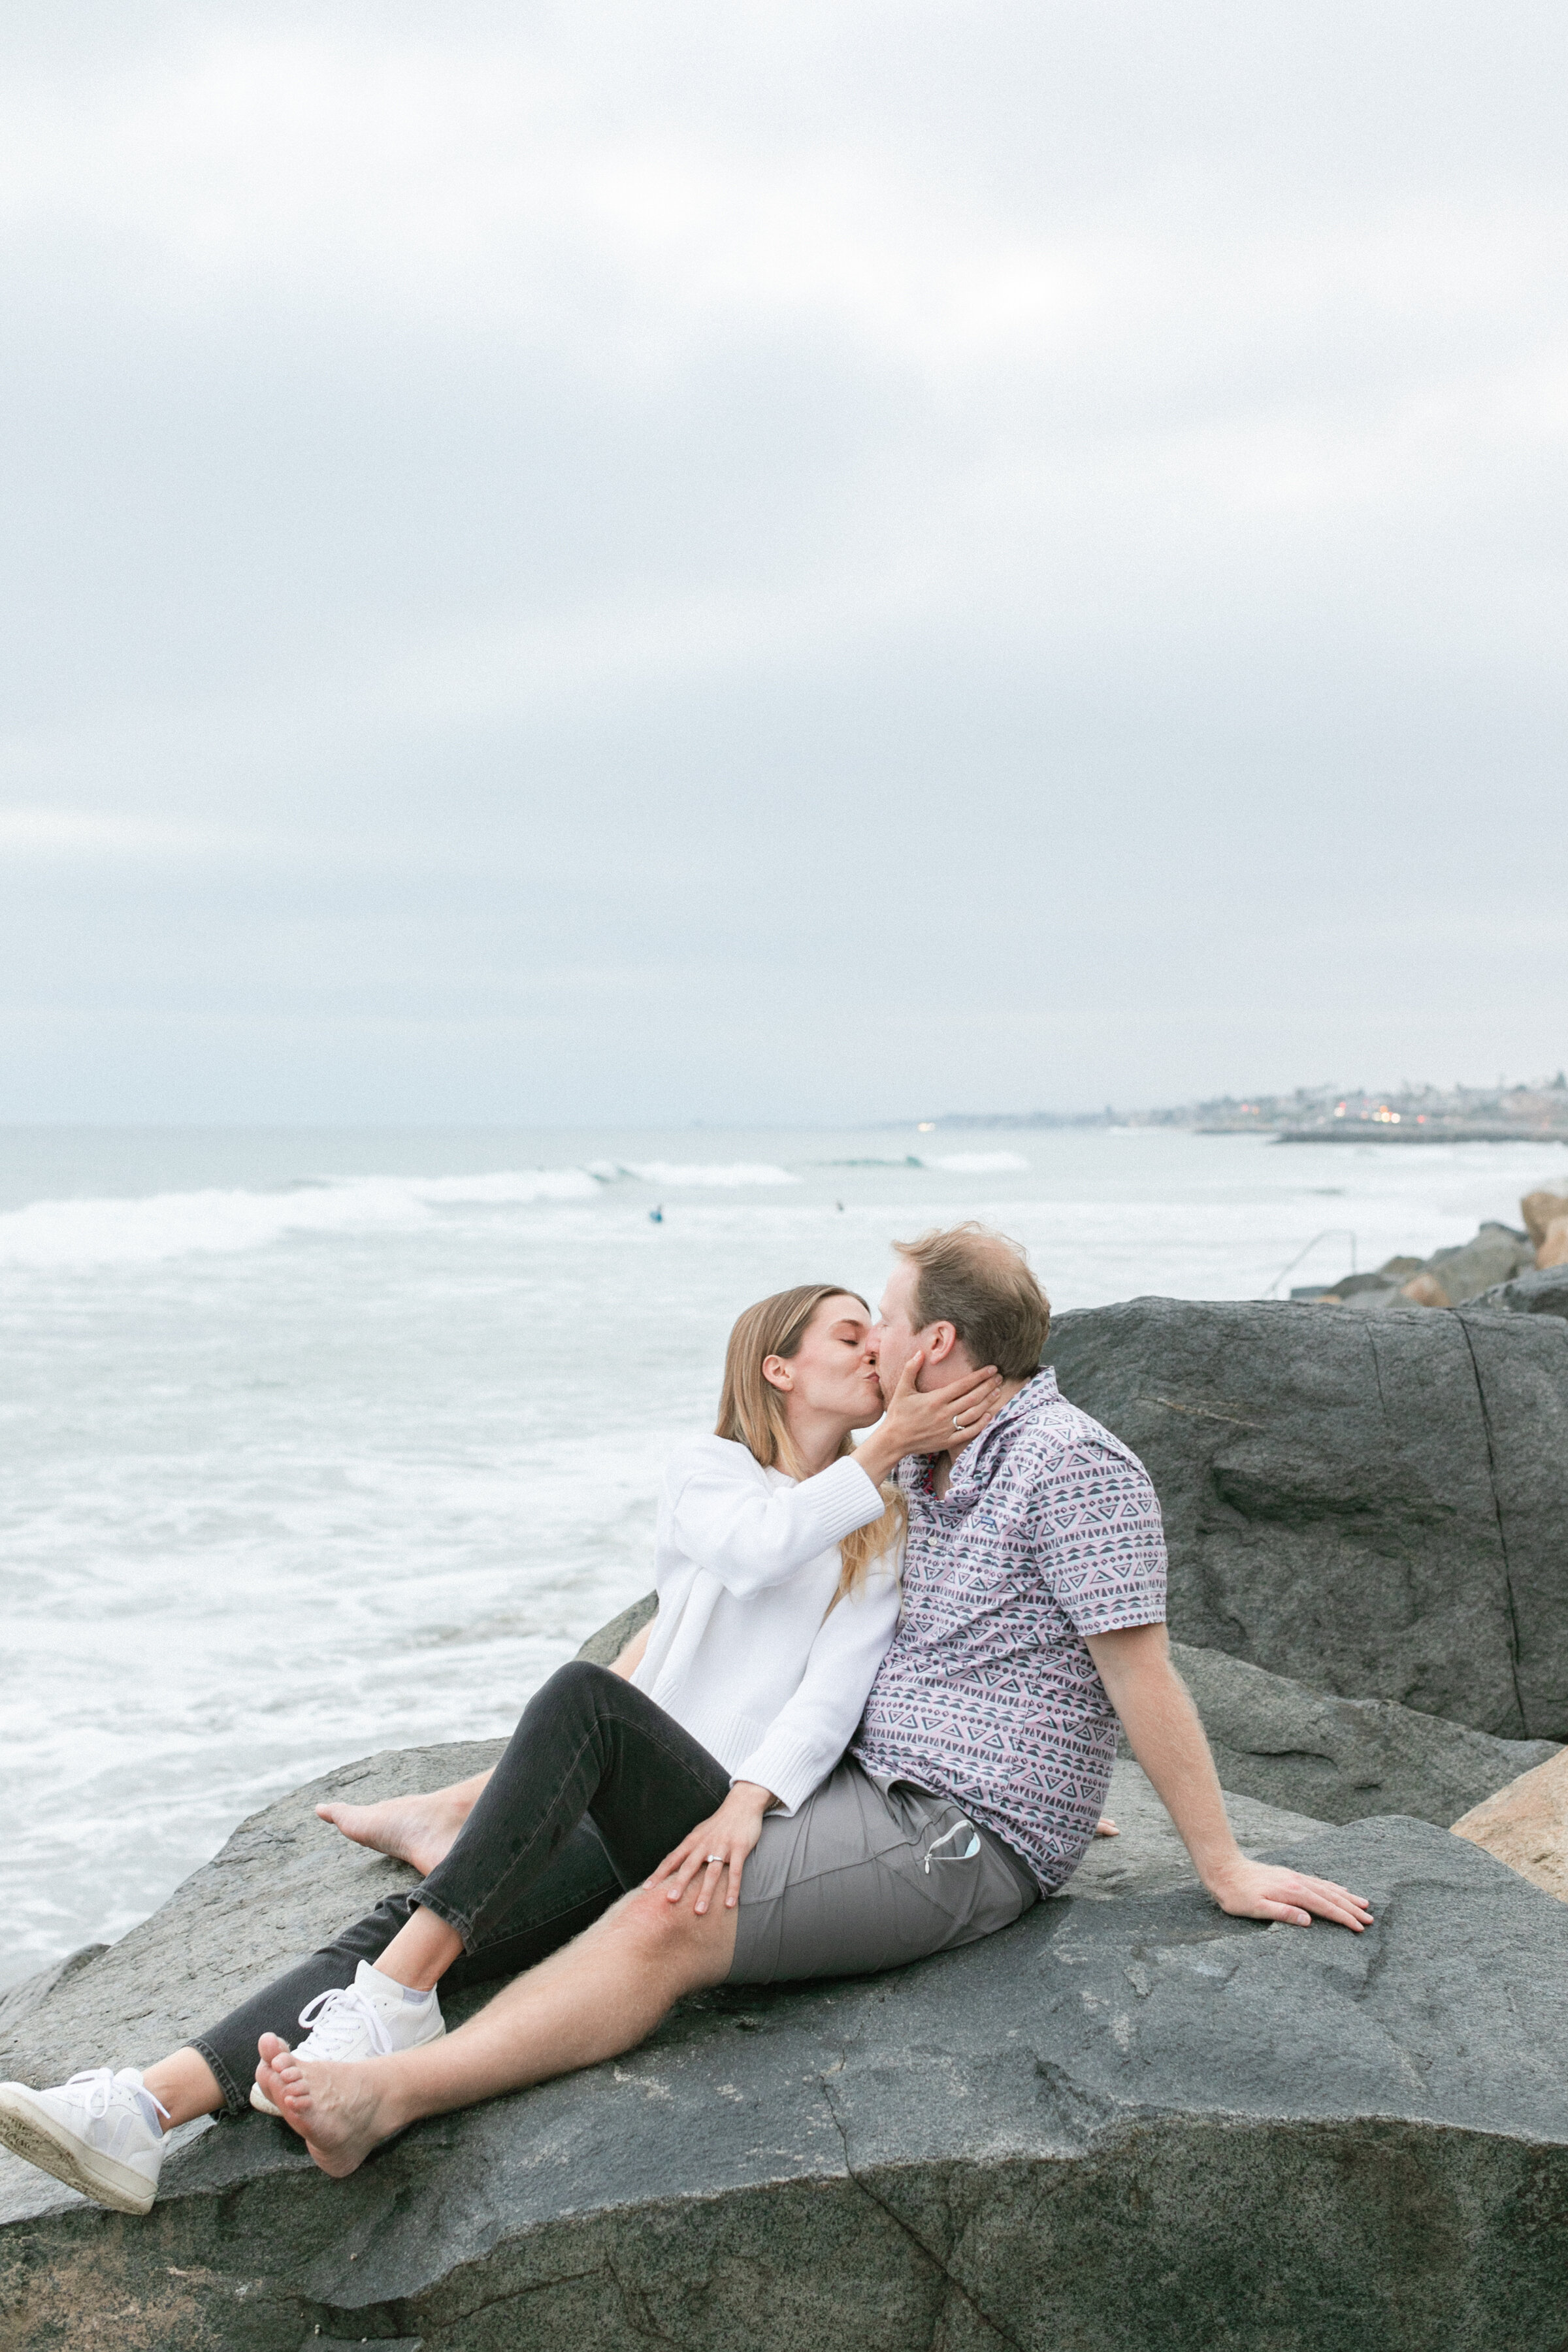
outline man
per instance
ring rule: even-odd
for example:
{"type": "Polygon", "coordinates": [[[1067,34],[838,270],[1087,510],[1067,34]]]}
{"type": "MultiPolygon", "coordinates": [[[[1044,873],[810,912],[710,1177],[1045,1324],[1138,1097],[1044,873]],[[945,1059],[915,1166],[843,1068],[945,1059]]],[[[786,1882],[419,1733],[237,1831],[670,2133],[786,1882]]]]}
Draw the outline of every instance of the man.
{"type": "Polygon", "coordinates": [[[681,1995],[727,1980],[763,1981],[892,1966],[991,1933],[1066,1880],[1091,1837],[1114,1758],[1116,1717],[1187,1845],[1204,1885],[1226,1912],[1306,1927],[1314,1914],[1360,1933],[1371,1908],[1339,1885],[1248,1860],[1235,1843],[1200,1721],[1170,1662],[1164,1618],[1164,1554],[1157,1504],[1143,1467],[1119,1441],[1060,1397],[1050,1371],[1038,1370],[1050,1310],[1020,1250],[972,1224],[900,1246],[875,1334],[885,1393],[918,1355],[922,1389],[992,1364],[1003,1375],[997,1409],[977,1437],[957,1426],[952,1450],[900,1466],[910,1517],[903,1621],[879,1672],[848,1758],[790,1818],[767,1817],[735,1902],[710,1904],[700,1822],[668,1863],[570,1945],[514,1979],[480,2013],[445,2039],[363,2063],[298,2062],[273,2035],[264,2036],[257,2082],[331,2175],[352,2172],[380,2140],[411,2122],[619,2054],[646,2037],[681,1995]]]}

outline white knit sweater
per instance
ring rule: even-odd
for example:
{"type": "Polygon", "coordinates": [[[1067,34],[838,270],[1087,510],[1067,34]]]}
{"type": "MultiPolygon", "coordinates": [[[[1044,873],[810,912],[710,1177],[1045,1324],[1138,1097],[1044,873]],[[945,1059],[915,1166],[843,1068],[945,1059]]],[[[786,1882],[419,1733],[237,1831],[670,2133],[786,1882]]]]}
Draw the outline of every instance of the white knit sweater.
{"type": "Polygon", "coordinates": [[[659,1604],[646,1653],[631,1679],[731,1772],[773,1790],[784,1811],[793,1811],[837,1765],[859,1719],[868,1689],[895,1629],[900,1600],[898,1548],[873,1562],[854,1595],[831,1606],[839,1581],[841,1538],[881,1515],[884,1499],[871,1478],[848,1456],[803,1482],[762,1466],[740,1443],[706,1436],[680,1449],[666,1472],[658,1522],[655,1563],[659,1604]]]}

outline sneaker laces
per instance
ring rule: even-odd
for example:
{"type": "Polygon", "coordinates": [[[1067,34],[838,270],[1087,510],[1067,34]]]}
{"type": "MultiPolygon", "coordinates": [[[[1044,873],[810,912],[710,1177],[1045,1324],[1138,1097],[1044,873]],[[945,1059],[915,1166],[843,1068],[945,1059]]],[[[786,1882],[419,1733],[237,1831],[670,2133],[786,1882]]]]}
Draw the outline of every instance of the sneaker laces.
{"type": "Polygon", "coordinates": [[[311,2056],[329,2061],[347,2055],[363,2032],[368,2036],[373,2055],[392,2054],[394,2046],[390,2033],[379,2011],[356,1986],[329,1990],[310,2001],[300,2013],[299,2023],[309,2030],[310,2038],[320,2045],[311,2056]]]}
{"type": "Polygon", "coordinates": [[[113,2070],[104,2067],[80,2072],[71,2076],[63,2087],[68,2093],[75,2094],[89,2119],[98,2120],[106,2116],[116,2088],[113,2070]]]}
{"type": "MultiPolygon", "coordinates": [[[[107,2114],[119,2086],[114,2071],[107,2067],[80,2072],[68,2078],[63,2089],[74,2094],[82,2105],[89,2120],[101,2120],[107,2114]]],[[[166,2124],[170,2119],[170,2111],[142,2084],[137,2086],[132,2095],[148,2100],[166,2124]]]]}

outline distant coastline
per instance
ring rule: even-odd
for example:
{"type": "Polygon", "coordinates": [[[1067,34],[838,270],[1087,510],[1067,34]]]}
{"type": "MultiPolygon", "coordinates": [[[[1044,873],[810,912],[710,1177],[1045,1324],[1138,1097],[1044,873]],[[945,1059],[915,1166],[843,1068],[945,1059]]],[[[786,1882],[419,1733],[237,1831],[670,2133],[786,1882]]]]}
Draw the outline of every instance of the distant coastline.
{"type": "Polygon", "coordinates": [[[1205,1135],[1254,1133],[1281,1143],[1390,1143],[1394,1144],[1568,1142],[1568,1073],[1560,1070],[1554,1077],[1517,1086],[1391,1088],[1381,1092],[1332,1087],[1298,1088],[1289,1096],[1224,1097],[1185,1105],[1124,1111],[1110,1106],[1096,1112],[950,1113],[918,1122],[923,1130],[1145,1128],[1176,1129],[1205,1135]]]}

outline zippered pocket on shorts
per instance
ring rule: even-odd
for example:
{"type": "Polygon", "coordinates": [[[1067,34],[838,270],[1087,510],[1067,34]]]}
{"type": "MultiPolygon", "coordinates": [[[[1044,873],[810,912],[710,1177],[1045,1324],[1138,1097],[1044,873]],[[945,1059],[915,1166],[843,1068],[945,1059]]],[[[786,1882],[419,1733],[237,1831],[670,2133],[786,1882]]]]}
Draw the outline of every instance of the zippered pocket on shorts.
{"type": "Polygon", "coordinates": [[[977,1831],[965,1817],[959,1815],[952,1826],[940,1836],[933,1839],[927,1844],[922,1854],[922,1867],[924,1874],[930,1875],[933,1863],[973,1861],[981,1853],[981,1843],[977,1831]],[[960,1851],[945,1853],[940,1850],[963,1835],[967,1831],[970,1843],[960,1851]]]}

